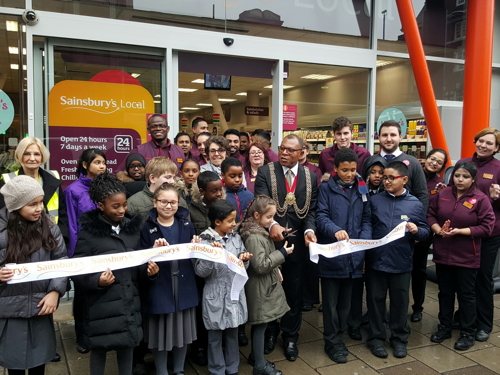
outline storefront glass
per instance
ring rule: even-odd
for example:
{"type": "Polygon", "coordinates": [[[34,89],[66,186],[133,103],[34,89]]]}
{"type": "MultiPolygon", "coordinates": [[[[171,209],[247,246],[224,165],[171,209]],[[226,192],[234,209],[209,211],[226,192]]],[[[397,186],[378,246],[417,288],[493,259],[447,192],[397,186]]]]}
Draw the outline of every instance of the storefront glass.
{"type": "Polygon", "coordinates": [[[0,172],[2,173],[12,165],[13,161],[13,151],[19,139],[24,137],[27,132],[26,109],[26,61],[25,34],[23,31],[23,27],[20,23],[20,17],[4,15],[0,15],[0,154],[0,172]]]}
{"type": "Polygon", "coordinates": [[[370,0],[273,0],[269,1],[251,0],[240,1],[218,0],[210,2],[203,0],[164,1],[160,0],[118,0],[111,2],[105,2],[98,0],[79,1],[33,0],[33,7],[40,10],[141,22],[245,35],[297,41],[363,48],[369,48],[370,26],[370,0]]]}

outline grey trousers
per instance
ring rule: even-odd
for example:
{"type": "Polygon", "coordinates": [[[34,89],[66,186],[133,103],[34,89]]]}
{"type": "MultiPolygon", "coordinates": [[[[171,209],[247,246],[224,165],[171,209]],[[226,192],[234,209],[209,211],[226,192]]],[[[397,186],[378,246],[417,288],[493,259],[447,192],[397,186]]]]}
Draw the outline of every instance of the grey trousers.
{"type": "Polygon", "coordinates": [[[238,329],[237,327],[235,328],[229,328],[225,330],[208,330],[208,369],[210,374],[221,375],[238,373],[239,361],[238,329]],[[223,346],[223,337],[224,339],[224,349],[223,346]]]}

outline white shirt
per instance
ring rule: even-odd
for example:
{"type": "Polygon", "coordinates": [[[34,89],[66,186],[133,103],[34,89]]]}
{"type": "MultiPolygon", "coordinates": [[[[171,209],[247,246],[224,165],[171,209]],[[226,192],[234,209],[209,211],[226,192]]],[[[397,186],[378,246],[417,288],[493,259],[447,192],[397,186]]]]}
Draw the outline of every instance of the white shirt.
{"type": "Polygon", "coordinates": [[[400,156],[403,152],[398,148],[391,154],[387,154],[385,151],[381,150],[380,155],[385,158],[386,155],[394,155],[394,157],[396,157],[400,156]]]}
{"type": "Polygon", "coordinates": [[[292,185],[294,181],[298,174],[298,171],[299,163],[296,163],[295,166],[294,166],[291,168],[283,166],[282,165],[283,172],[285,176],[285,178],[288,171],[289,170],[293,171],[292,172],[292,185]]]}

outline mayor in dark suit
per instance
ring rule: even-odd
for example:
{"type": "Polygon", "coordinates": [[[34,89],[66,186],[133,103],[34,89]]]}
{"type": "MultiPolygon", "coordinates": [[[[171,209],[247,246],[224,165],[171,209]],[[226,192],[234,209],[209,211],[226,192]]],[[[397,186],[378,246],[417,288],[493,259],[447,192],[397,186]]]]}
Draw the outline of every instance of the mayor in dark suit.
{"type": "Polygon", "coordinates": [[[296,235],[287,237],[288,245],[293,244],[295,249],[282,266],[283,283],[282,284],[290,310],[282,317],[279,325],[270,323],[266,335],[265,352],[269,353],[273,350],[280,328],[284,342],[285,356],[289,361],[294,361],[298,355],[297,342],[302,320],[302,293],[303,271],[306,264],[310,262],[308,247],[310,242],[317,242],[315,234],[316,227],[315,223],[317,196],[317,177],[314,173],[300,165],[299,160],[303,153],[303,140],[294,134],[290,134],[284,138],[279,149],[279,162],[270,163],[259,168],[256,178],[254,191],[255,196],[264,195],[271,197],[277,203],[277,212],[275,216],[275,221],[270,228],[270,236],[278,248],[282,247],[285,239],[283,234],[288,231],[296,231],[296,235]]]}

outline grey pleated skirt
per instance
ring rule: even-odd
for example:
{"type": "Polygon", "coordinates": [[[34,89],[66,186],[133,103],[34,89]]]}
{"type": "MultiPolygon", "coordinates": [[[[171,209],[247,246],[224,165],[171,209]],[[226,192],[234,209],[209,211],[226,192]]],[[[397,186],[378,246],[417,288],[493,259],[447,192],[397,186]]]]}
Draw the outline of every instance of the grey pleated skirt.
{"type": "Polygon", "coordinates": [[[32,368],[47,363],[56,356],[56,338],[52,315],[44,315],[42,316],[36,316],[28,319],[20,318],[0,319],[0,366],[9,369],[17,369],[22,370],[32,368]]]}
{"type": "Polygon", "coordinates": [[[144,334],[144,341],[148,344],[148,348],[152,349],[156,348],[162,351],[170,351],[175,346],[180,348],[195,341],[197,337],[196,326],[196,307],[168,314],[160,314],[156,315],[143,314],[144,334]]]}

